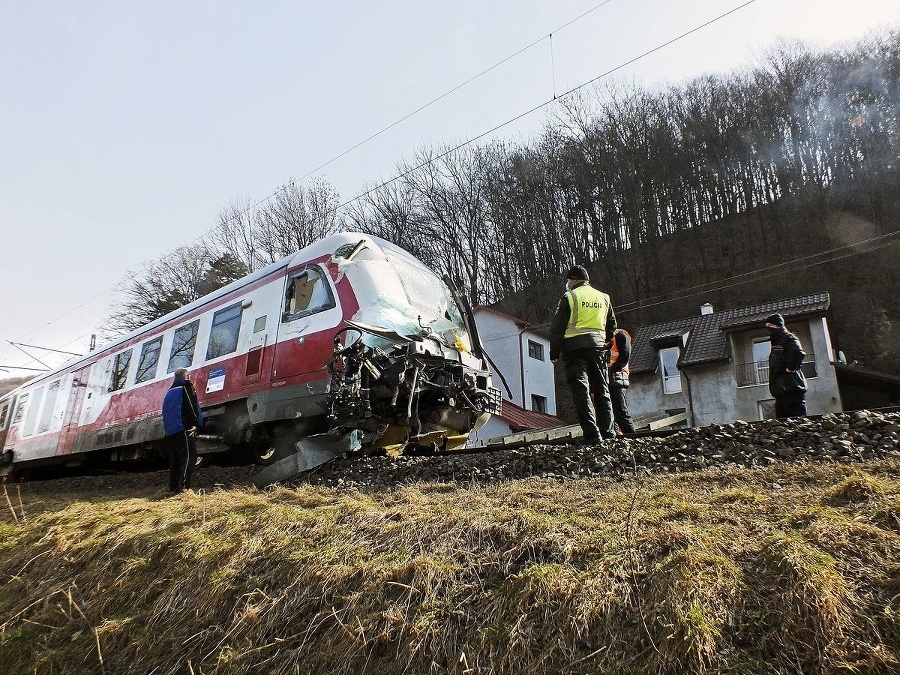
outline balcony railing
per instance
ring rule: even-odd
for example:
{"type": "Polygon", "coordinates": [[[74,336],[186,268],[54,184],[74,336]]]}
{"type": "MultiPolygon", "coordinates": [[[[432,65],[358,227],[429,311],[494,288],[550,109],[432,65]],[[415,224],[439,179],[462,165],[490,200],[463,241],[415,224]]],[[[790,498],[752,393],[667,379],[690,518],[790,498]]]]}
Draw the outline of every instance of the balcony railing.
{"type": "MultiPolygon", "coordinates": [[[[734,366],[735,376],[738,387],[767,384],[769,380],[769,370],[768,361],[759,361],[742,364],[737,364],[734,366]]],[[[807,378],[817,377],[816,365],[814,359],[807,357],[807,360],[802,364],[801,369],[807,378]]]]}

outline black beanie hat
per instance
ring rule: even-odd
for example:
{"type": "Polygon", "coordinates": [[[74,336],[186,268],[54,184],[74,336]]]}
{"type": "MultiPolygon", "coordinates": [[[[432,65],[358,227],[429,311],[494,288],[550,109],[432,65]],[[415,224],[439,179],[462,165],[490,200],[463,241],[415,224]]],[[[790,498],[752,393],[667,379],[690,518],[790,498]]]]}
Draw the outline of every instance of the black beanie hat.
{"type": "Polygon", "coordinates": [[[575,265],[571,267],[567,275],[567,279],[573,279],[578,280],[589,281],[589,275],[585,267],[579,265],[575,265]]]}
{"type": "Polygon", "coordinates": [[[771,315],[765,319],[767,324],[774,324],[781,328],[784,328],[784,319],[781,314],[776,313],[776,314],[771,315]]]}

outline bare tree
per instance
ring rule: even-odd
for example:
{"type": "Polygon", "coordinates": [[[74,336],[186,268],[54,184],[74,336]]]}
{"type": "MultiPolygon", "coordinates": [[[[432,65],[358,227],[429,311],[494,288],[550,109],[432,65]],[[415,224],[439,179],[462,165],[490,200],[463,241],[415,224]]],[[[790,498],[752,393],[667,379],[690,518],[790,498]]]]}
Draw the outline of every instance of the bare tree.
{"type": "Polygon", "coordinates": [[[460,150],[441,150],[423,149],[418,154],[415,167],[403,170],[415,192],[422,216],[421,227],[423,242],[439,269],[464,287],[471,305],[480,304],[486,297],[481,284],[484,243],[491,239],[489,231],[490,225],[484,179],[488,159],[484,151],[476,148],[468,148],[460,150]]]}
{"type": "Polygon", "coordinates": [[[219,256],[211,251],[205,243],[182,247],[154,261],[145,264],[140,270],[130,273],[118,290],[125,298],[115,305],[101,331],[110,337],[139,328],[203,296],[204,282],[211,265],[219,256]]]}
{"type": "Polygon", "coordinates": [[[209,240],[214,247],[231,255],[242,263],[248,273],[254,271],[260,266],[262,259],[257,252],[256,241],[256,229],[254,225],[254,210],[252,201],[248,197],[235,200],[219,213],[216,225],[209,236],[209,240]]]}
{"type": "Polygon", "coordinates": [[[254,242],[256,253],[267,263],[274,262],[316,241],[337,231],[339,195],[331,185],[323,180],[317,180],[306,186],[300,186],[292,181],[277,191],[276,195],[260,209],[256,217],[254,242]]]}

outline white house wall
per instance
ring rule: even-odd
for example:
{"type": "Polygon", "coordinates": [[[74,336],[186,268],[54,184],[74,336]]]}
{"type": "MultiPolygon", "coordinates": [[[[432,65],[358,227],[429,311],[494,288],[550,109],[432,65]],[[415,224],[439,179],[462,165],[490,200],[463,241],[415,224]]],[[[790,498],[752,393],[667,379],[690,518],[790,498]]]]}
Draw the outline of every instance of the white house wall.
{"type": "Polygon", "coordinates": [[[488,421],[479,429],[471,433],[466,445],[469,447],[478,447],[483,445],[485,441],[493,438],[497,438],[509,435],[512,433],[510,425],[498,416],[492,414],[488,421]]]}
{"type": "MultiPolygon", "coordinates": [[[[632,374],[632,384],[628,392],[629,409],[633,417],[661,416],[674,409],[683,408],[689,412],[693,409],[693,425],[698,426],[742,420],[751,421],[759,419],[759,402],[772,400],[767,383],[738,387],[735,372],[735,364],[746,363],[750,360],[750,346],[754,337],[762,336],[761,330],[731,335],[731,353],[737,356],[730,361],[690,368],[686,373],[681,371],[682,393],[664,395],[660,374],[632,374]],[[691,389],[688,399],[688,379],[691,389]]],[[[835,370],[831,364],[832,350],[830,338],[824,318],[814,318],[795,325],[788,324],[787,328],[797,334],[803,348],[816,362],[817,377],[808,379],[807,405],[808,415],[842,411],[835,370]]]]}
{"type": "MultiPolygon", "coordinates": [[[[843,408],[839,392],[836,372],[831,362],[833,358],[830,336],[824,319],[809,319],[809,327],[813,351],[816,364],[817,377],[809,381],[809,390],[806,397],[808,414],[823,414],[829,412],[840,412],[843,408]]],[[[809,352],[808,345],[800,343],[804,350],[809,352]]]]}
{"type": "Polygon", "coordinates": [[[495,386],[501,390],[503,398],[527,410],[532,410],[532,393],[547,399],[547,414],[556,415],[555,385],[553,365],[549,362],[549,341],[529,330],[522,331],[511,318],[488,310],[476,310],[475,315],[478,331],[487,353],[496,366],[491,368],[495,386]],[[528,347],[529,340],[539,343],[543,349],[543,361],[529,357],[528,347]],[[505,378],[511,392],[507,391],[497,374],[497,369],[505,378]]]}
{"type": "Polygon", "coordinates": [[[644,374],[632,374],[630,379],[631,385],[626,393],[629,411],[633,418],[651,417],[663,417],[666,411],[681,408],[688,410],[688,405],[686,381],[683,372],[681,374],[682,392],[670,394],[663,394],[662,380],[657,367],[657,372],[644,374]]]}

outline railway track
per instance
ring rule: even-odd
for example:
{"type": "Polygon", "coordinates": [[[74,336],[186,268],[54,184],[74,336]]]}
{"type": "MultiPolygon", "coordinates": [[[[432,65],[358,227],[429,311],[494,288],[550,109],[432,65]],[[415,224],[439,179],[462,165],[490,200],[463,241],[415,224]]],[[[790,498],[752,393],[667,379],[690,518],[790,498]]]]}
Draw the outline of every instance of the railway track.
{"type": "MultiPolygon", "coordinates": [[[[423,482],[486,483],[535,477],[570,479],[762,467],[782,463],[825,462],[849,463],[884,460],[900,465],[900,409],[892,408],[794,419],[647,431],[594,445],[580,446],[580,428],[567,427],[517,434],[478,447],[444,453],[418,452],[392,457],[385,454],[348,454],[278,482],[284,485],[309,484],[339,488],[390,489],[406,484],[423,482]]],[[[161,490],[165,482],[158,465],[144,472],[106,470],[67,478],[57,472],[50,480],[62,489],[68,479],[75,485],[90,484],[93,478],[108,490],[120,483],[152,486],[161,490]]],[[[257,466],[212,464],[195,472],[195,487],[205,490],[255,485],[262,470],[257,466]]]]}

